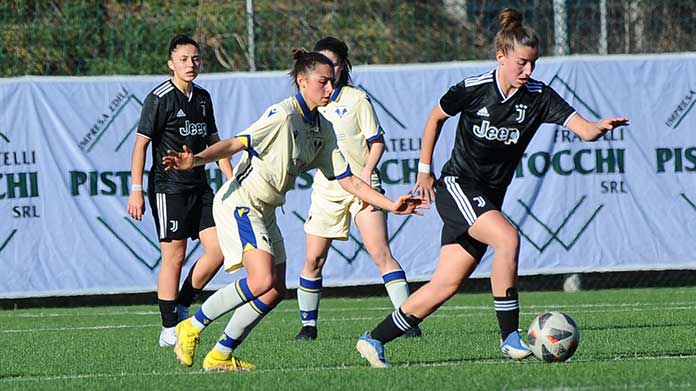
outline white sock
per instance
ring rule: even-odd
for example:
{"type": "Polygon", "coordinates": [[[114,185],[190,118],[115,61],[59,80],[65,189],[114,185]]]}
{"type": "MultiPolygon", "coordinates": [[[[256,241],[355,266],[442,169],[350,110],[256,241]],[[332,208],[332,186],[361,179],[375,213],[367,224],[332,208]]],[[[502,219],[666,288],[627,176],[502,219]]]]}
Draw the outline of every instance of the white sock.
{"type": "Polygon", "coordinates": [[[301,321],[303,326],[312,326],[316,327],[318,318],[318,312],[320,297],[322,286],[322,277],[314,278],[310,278],[300,275],[300,283],[297,291],[297,295],[301,321]]]}
{"type": "Polygon", "coordinates": [[[388,272],[382,275],[385,287],[392,303],[395,309],[399,308],[404,301],[409,297],[409,290],[405,273],[402,269],[397,269],[388,272]]]}
{"type": "Polygon", "coordinates": [[[272,308],[263,303],[259,299],[255,299],[253,302],[249,302],[236,309],[225,329],[224,333],[216,344],[214,348],[222,353],[231,354],[234,350],[248,335],[261,320],[272,308]]]}
{"type": "Polygon", "coordinates": [[[207,326],[210,322],[218,318],[228,312],[246,303],[256,299],[248,288],[246,277],[219,290],[209,297],[202,305],[194,318],[194,325],[198,326],[195,321],[201,321],[200,328],[207,326]],[[199,313],[204,314],[208,321],[203,323],[199,317],[199,313]]]}

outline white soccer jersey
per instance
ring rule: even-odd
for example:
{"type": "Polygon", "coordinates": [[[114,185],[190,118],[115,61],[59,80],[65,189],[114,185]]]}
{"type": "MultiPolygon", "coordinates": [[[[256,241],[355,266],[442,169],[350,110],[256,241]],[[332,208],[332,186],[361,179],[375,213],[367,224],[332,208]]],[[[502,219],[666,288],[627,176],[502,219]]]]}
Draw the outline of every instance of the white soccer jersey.
{"type": "Polygon", "coordinates": [[[254,197],[271,206],[283,205],[285,198],[285,193],[293,187],[297,176],[308,169],[317,168],[326,178],[339,179],[351,175],[350,168],[337,145],[335,134],[330,127],[320,125],[317,115],[312,115],[300,93],[269,107],[256,122],[236,136],[245,144],[247,152],[235,168],[236,180],[254,197]]]}
{"type": "MultiPolygon", "coordinates": [[[[349,86],[345,86],[336,89],[331,97],[331,101],[327,106],[318,108],[323,120],[327,121],[335,134],[340,149],[355,175],[360,175],[365,166],[369,153],[368,143],[383,136],[384,132],[379,123],[373,107],[366,93],[356,88],[349,86]]],[[[322,172],[318,171],[314,178],[313,190],[329,197],[336,198],[349,196],[349,193],[342,189],[338,183],[329,180],[322,172]]],[[[372,175],[371,187],[375,188],[381,185],[377,172],[372,175]]]]}

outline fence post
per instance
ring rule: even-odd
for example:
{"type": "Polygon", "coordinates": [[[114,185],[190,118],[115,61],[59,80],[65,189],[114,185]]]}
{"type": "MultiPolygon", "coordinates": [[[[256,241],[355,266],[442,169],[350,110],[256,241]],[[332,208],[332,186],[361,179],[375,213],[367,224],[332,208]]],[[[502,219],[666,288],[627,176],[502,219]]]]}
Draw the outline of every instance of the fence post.
{"type": "Polygon", "coordinates": [[[569,54],[567,25],[567,9],[565,0],[553,0],[554,22],[554,39],[555,43],[554,48],[554,53],[557,57],[569,54]]]}
{"type": "Polygon", "coordinates": [[[604,55],[608,54],[608,38],[607,15],[607,0],[600,0],[599,6],[600,8],[600,31],[599,46],[598,50],[599,54],[604,55]]]}
{"type": "Polygon", "coordinates": [[[248,53],[247,57],[250,71],[256,71],[255,56],[255,43],[254,20],[254,7],[253,0],[246,0],[247,31],[248,47],[248,53]]]}

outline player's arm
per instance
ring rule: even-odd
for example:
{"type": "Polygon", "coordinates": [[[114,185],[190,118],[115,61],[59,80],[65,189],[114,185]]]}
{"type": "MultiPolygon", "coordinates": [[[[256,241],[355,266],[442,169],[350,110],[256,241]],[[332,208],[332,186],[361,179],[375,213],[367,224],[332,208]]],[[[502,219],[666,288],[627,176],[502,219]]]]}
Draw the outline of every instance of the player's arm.
{"type": "Polygon", "coordinates": [[[132,154],[131,167],[131,177],[132,185],[128,205],[128,214],[140,222],[145,211],[145,206],[143,192],[143,183],[144,169],[146,158],[146,153],[150,140],[142,135],[137,135],[132,154]]]}
{"type": "Polygon", "coordinates": [[[337,179],[342,188],[367,203],[382,209],[390,211],[396,214],[409,214],[414,213],[418,215],[423,215],[417,208],[428,208],[421,197],[415,197],[411,195],[404,195],[399,197],[394,201],[375,190],[359,177],[350,174],[349,170],[346,175],[337,179]]]}
{"type": "Polygon", "coordinates": [[[186,170],[220,160],[224,158],[228,158],[240,151],[246,149],[247,146],[241,137],[235,137],[228,139],[222,140],[209,147],[194,156],[191,151],[185,144],[183,147],[183,152],[179,152],[172,150],[167,150],[167,155],[161,159],[167,171],[174,170],[186,170]]]}
{"type": "MultiPolygon", "coordinates": [[[[229,158],[224,158],[217,161],[218,165],[224,175],[228,179],[232,178],[233,174],[233,168],[230,162],[229,158]]],[[[216,133],[211,135],[207,138],[206,142],[209,147],[221,141],[219,135],[216,133]]]]}
{"type": "Polygon", "coordinates": [[[433,153],[444,123],[449,117],[442,109],[438,102],[432,110],[426,122],[423,135],[421,142],[421,152],[419,162],[419,166],[416,184],[411,192],[414,194],[421,194],[429,204],[435,199],[434,185],[435,179],[431,168],[433,153]]]}
{"type": "Polygon", "coordinates": [[[609,131],[613,130],[620,126],[628,125],[628,119],[624,117],[613,117],[601,119],[595,122],[590,122],[585,119],[579,114],[575,113],[568,121],[566,126],[572,131],[586,141],[595,141],[609,131]]]}
{"type": "Polygon", "coordinates": [[[382,156],[385,150],[384,136],[380,136],[368,142],[369,151],[366,163],[363,171],[360,176],[366,183],[371,183],[371,176],[373,171],[376,167],[382,156]]]}

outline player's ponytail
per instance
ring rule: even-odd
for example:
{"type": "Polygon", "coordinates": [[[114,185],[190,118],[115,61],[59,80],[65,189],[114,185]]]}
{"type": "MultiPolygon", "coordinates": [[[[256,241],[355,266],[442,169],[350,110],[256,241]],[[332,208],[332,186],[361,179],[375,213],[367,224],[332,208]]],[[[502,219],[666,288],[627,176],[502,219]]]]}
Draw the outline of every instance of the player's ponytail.
{"type": "Polygon", "coordinates": [[[533,29],[523,25],[523,16],[519,11],[509,8],[505,8],[499,15],[500,28],[495,38],[496,51],[506,54],[518,46],[525,46],[533,48],[538,48],[539,44],[539,37],[533,29]]]}
{"type": "Polygon", "coordinates": [[[289,74],[295,85],[299,90],[299,86],[297,82],[297,77],[301,74],[306,75],[313,71],[317,64],[324,64],[329,66],[333,71],[333,63],[325,56],[316,52],[308,52],[303,48],[296,48],[292,50],[292,57],[295,62],[289,74]]]}
{"type": "Polygon", "coordinates": [[[348,57],[348,52],[349,50],[347,44],[343,41],[333,37],[328,36],[319,40],[315,45],[313,50],[317,52],[326,51],[333,52],[336,56],[339,64],[337,64],[341,70],[339,78],[336,82],[336,87],[343,86],[349,84],[351,81],[350,73],[352,69],[352,65],[348,57]]]}

